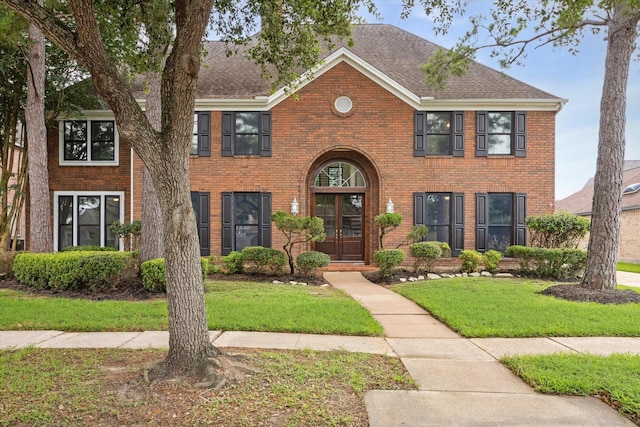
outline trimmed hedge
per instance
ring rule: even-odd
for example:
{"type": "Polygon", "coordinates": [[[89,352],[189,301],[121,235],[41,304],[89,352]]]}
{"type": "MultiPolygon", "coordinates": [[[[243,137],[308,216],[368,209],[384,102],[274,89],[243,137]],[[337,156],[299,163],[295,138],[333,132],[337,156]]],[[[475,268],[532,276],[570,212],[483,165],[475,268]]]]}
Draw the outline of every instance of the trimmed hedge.
{"type": "Polygon", "coordinates": [[[231,251],[227,256],[222,257],[222,261],[224,269],[227,273],[232,274],[239,274],[244,272],[244,259],[242,253],[235,251],[231,251]]]}
{"type": "Polygon", "coordinates": [[[244,269],[249,273],[267,274],[272,273],[277,274],[281,274],[283,268],[287,263],[288,258],[284,252],[276,249],[261,247],[263,246],[252,246],[244,248],[241,254],[244,265],[244,269]]]}
{"type": "Polygon", "coordinates": [[[425,271],[430,272],[432,271],[436,259],[438,259],[442,254],[441,244],[439,242],[431,241],[423,242],[414,243],[409,246],[410,253],[414,260],[413,268],[416,273],[419,273],[424,267],[425,271]]]}
{"type": "Polygon", "coordinates": [[[126,269],[135,268],[135,261],[130,253],[122,252],[100,251],[96,252],[72,251],[48,254],[21,253],[15,257],[13,268],[14,275],[21,283],[42,289],[59,290],[67,290],[107,288],[117,285],[123,276],[126,269]]]}
{"type": "Polygon", "coordinates": [[[548,277],[558,279],[573,279],[582,276],[586,263],[587,251],[579,249],[559,248],[553,249],[536,247],[516,246],[507,247],[506,255],[516,259],[520,265],[521,273],[527,275],[532,275],[538,277],[548,277]]]}
{"type": "MultiPolygon", "coordinates": [[[[140,267],[143,286],[148,292],[159,293],[166,292],[165,262],[164,258],[157,258],[142,263],[140,267]]],[[[203,280],[206,276],[209,261],[205,258],[200,258],[202,275],[203,280]]]]}
{"type": "Polygon", "coordinates": [[[388,250],[381,250],[377,251],[374,255],[374,260],[376,264],[379,268],[379,274],[384,278],[390,277],[392,273],[394,268],[399,265],[404,261],[405,257],[405,252],[399,249],[390,249],[388,250]]]}
{"type": "Polygon", "coordinates": [[[330,256],[324,253],[316,251],[308,251],[300,254],[296,259],[296,265],[300,274],[304,276],[310,276],[315,269],[328,266],[330,262],[330,256]]]}
{"type": "Polygon", "coordinates": [[[482,261],[486,269],[489,273],[494,274],[498,271],[500,261],[502,258],[502,253],[496,250],[490,249],[483,256],[482,261]]]}
{"type": "Polygon", "coordinates": [[[482,262],[483,258],[482,254],[477,251],[473,250],[462,250],[458,258],[460,259],[461,263],[461,271],[464,273],[473,273],[479,271],[479,266],[482,262]]]}

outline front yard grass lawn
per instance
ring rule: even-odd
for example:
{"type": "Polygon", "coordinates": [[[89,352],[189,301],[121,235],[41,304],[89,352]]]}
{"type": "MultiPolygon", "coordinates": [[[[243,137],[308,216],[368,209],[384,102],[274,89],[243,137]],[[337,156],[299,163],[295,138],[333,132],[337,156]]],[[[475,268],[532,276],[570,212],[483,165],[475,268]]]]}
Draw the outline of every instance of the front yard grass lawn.
{"type": "Polygon", "coordinates": [[[481,278],[456,278],[407,283],[393,286],[393,290],[417,303],[465,337],[532,337],[555,336],[617,336],[636,337],[640,336],[640,304],[623,304],[619,305],[578,302],[570,302],[539,294],[545,288],[559,283],[536,280],[479,277],[481,278]]]}
{"type": "Polygon", "coordinates": [[[556,354],[541,356],[522,356],[506,357],[500,360],[537,391],[544,393],[553,394],[596,396],[617,409],[621,413],[632,419],[636,424],[640,424],[640,355],[616,354],[607,357],[584,354],[556,354]]]}
{"type": "MultiPolygon", "coordinates": [[[[324,287],[281,285],[260,283],[205,281],[209,329],[230,331],[237,330],[369,336],[382,336],[383,329],[363,307],[341,291],[324,287]]],[[[160,298],[142,301],[114,301],[110,300],[96,301],[81,299],[42,297],[8,289],[0,289],[0,330],[114,331],[167,330],[168,326],[166,299],[160,298]]]]}
{"type": "Polygon", "coordinates": [[[640,273],[640,264],[625,263],[619,262],[617,265],[617,270],[620,271],[636,273],[640,273]]]}

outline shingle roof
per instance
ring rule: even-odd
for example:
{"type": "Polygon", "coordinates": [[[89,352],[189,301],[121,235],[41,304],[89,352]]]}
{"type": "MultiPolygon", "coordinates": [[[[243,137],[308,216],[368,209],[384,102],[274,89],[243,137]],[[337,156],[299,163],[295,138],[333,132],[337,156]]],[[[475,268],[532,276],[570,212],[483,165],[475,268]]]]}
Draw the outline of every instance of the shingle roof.
{"type": "MultiPolygon", "coordinates": [[[[582,189],[564,199],[560,200],[556,202],[556,211],[564,211],[579,214],[590,214],[592,207],[592,203],[594,191],[594,182],[592,177],[582,189]]],[[[640,183],[640,159],[633,161],[625,161],[623,177],[623,189],[628,186],[633,184],[640,183]]],[[[623,195],[622,200],[622,209],[640,209],[640,191],[632,194],[623,195]]]]}
{"type": "MultiPolygon", "coordinates": [[[[347,40],[337,41],[336,46],[333,50],[323,52],[320,59],[324,59],[339,48],[347,49],[382,73],[419,97],[432,97],[436,99],[451,100],[461,99],[466,100],[506,99],[539,100],[559,100],[558,97],[507,76],[500,72],[478,63],[473,64],[465,76],[450,78],[447,88],[441,91],[435,91],[427,87],[424,82],[424,75],[420,67],[439,48],[436,44],[394,26],[385,24],[354,25],[352,33],[353,46],[348,46],[347,40]]],[[[260,77],[260,69],[242,55],[242,47],[237,55],[227,56],[225,42],[218,41],[205,43],[207,55],[202,64],[199,78],[197,95],[197,99],[252,99],[258,96],[268,96],[272,91],[272,85],[260,77]]]]}

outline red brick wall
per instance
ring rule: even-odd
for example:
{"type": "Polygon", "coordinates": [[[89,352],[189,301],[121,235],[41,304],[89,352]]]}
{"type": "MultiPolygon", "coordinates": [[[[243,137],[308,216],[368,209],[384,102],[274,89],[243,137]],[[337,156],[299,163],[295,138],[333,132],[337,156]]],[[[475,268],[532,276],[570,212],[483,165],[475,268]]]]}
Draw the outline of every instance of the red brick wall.
{"type": "MultiPolygon", "coordinates": [[[[377,230],[373,225],[373,217],[384,211],[387,200],[391,198],[395,204],[395,211],[404,217],[404,224],[389,236],[389,248],[406,236],[413,223],[413,192],[459,192],[465,194],[465,249],[475,249],[475,192],[515,192],[527,194],[527,215],[553,213],[554,191],[555,112],[529,112],[527,118],[527,157],[504,156],[489,158],[475,157],[475,111],[465,111],[465,157],[413,157],[414,109],[345,63],[341,63],[299,91],[298,99],[288,98],[272,109],[272,133],[273,151],[271,157],[245,156],[221,157],[221,112],[213,111],[211,115],[211,157],[191,157],[192,191],[211,192],[211,252],[219,256],[221,244],[221,193],[227,191],[240,192],[271,192],[273,209],[289,211],[292,198],[297,197],[301,215],[310,215],[312,196],[310,185],[315,175],[324,162],[332,158],[350,159],[362,167],[370,186],[366,195],[366,232],[368,245],[365,250],[365,260],[371,261],[373,252],[377,249],[377,230]],[[334,100],[344,94],[353,100],[354,113],[348,117],[340,117],[332,112],[334,100]]],[[[119,168],[57,167],[57,133],[56,142],[51,148],[50,168],[51,190],[90,189],[127,190],[129,183],[129,150],[127,144],[121,141],[119,168]]],[[[140,218],[141,162],[135,159],[134,219],[140,218]]],[[[284,242],[276,228],[272,231],[273,247],[280,248],[284,242]]],[[[129,196],[127,192],[127,213],[129,196]]]]}

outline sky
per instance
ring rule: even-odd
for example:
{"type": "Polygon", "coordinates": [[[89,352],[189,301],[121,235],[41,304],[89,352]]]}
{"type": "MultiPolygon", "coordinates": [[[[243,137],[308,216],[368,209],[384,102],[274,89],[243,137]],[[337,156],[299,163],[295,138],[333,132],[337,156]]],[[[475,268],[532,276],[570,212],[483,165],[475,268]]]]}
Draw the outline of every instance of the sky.
{"type": "MultiPolygon", "coordinates": [[[[588,33],[578,48],[580,52],[574,56],[565,48],[555,48],[548,46],[528,50],[524,66],[515,65],[503,72],[510,76],[568,101],[556,117],[555,199],[560,200],[580,190],[595,173],[596,166],[601,93],[603,84],[606,47],[604,34],[596,35],[588,33]]],[[[460,36],[471,27],[467,17],[457,17],[446,35],[435,36],[432,21],[417,2],[408,18],[401,20],[402,0],[376,0],[375,4],[383,20],[379,21],[365,13],[361,14],[367,22],[391,24],[444,47],[453,47],[460,36]]],[[[627,95],[626,149],[625,160],[640,160],[640,61],[636,60],[631,65],[627,95]]],[[[476,61],[499,70],[499,62],[489,57],[489,51],[478,53],[476,61]]],[[[475,11],[486,11],[492,2],[485,0],[475,0],[470,7],[475,11]]]]}

